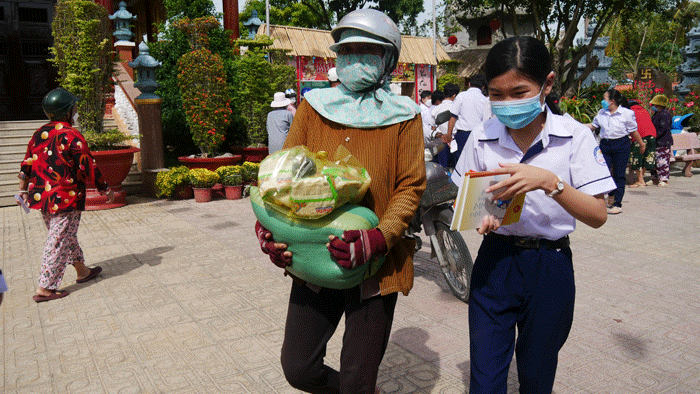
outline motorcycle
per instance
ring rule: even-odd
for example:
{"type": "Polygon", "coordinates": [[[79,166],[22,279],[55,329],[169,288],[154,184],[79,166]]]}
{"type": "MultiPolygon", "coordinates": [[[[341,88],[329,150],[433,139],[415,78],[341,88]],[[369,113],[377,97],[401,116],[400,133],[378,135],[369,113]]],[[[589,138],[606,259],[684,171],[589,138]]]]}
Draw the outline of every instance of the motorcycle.
{"type": "Polygon", "coordinates": [[[422,230],[429,237],[431,248],[430,259],[437,258],[444,277],[451,291],[456,297],[464,302],[468,302],[470,281],[473,264],[472,258],[464,239],[458,231],[450,230],[450,225],[454,211],[452,203],[457,198],[458,188],[450,179],[444,168],[439,164],[431,161],[438,152],[446,147],[442,141],[436,140],[426,143],[425,155],[426,189],[421,198],[418,209],[407,231],[407,236],[412,237],[416,242],[416,250],[420,250],[422,246],[422,240],[418,235],[422,230]]]}

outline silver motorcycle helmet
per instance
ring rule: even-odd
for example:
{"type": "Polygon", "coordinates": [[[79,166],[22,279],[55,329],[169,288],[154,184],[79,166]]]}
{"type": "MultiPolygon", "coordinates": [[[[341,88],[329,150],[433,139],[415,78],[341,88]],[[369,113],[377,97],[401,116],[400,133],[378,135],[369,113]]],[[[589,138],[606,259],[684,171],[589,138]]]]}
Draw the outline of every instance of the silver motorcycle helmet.
{"type": "Polygon", "coordinates": [[[390,75],[397,66],[401,47],[401,34],[395,22],[385,14],[377,10],[369,9],[361,9],[349,13],[342,18],[336,27],[332,30],[331,34],[335,42],[330,48],[336,53],[342,44],[353,42],[366,42],[383,46],[387,51],[385,54],[385,62],[386,66],[380,84],[390,79],[390,75]],[[359,35],[343,33],[351,29],[358,30],[366,34],[359,35]]]}

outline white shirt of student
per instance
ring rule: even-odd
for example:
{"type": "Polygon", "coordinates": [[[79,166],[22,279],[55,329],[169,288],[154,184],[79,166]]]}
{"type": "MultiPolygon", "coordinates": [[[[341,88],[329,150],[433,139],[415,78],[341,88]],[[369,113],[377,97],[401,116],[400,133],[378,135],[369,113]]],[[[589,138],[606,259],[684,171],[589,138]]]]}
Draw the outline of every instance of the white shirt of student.
{"type": "Polygon", "coordinates": [[[613,114],[608,110],[601,109],[592,121],[593,126],[600,129],[600,138],[605,139],[617,139],[625,137],[636,131],[637,131],[637,124],[635,115],[633,110],[620,106],[613,114]]]}
{"type": "Polygon", "coordinates": [[[492,113],[489,100],[482,92],[479,88],[472,87],[464,91],[459,93],[452,104],[450,111],[457,118],[453,132],[455,134],[457,130],[470,131],[474,130],[481,123],[492,117],[492,113]]]}
{"type": "Polygon", "coordinates": [[[424,138],[425,142],[429,141],[434,132],[433,127],[435,127],[435,121],[432,115],[431,110],[434,106],[428,107],[426,105],[425,109],[422,109],[421,114],[423,130],[424,138]]]}
{"type": "MultiPolygon", "coordinates": [[[[528,160],[526,164],[550,170],[571,186],[589,195],[604,194],[616,188],[600,149],[590,129],[571,118],[555,115],[547,107],[547,118],[543,130],[532,145],[541,140],[544,148],[541,152],[528,160]]],[[[470,171],[484,171],[500,168],[499,163],[519,163],[525,153],[520,150],[506,130],[504,125],[495,118],[489,120],[472,132],[456,165],[451,179],[459,186],[462,182],[462,175],[470,171]]],[[[526,194],[524,206],[520,219],[517,223],[501,227],[495,232],[500,234],[556,240],[569,234],[575,229],[576,220],[542,190],[534,190],[526,194]]]]}

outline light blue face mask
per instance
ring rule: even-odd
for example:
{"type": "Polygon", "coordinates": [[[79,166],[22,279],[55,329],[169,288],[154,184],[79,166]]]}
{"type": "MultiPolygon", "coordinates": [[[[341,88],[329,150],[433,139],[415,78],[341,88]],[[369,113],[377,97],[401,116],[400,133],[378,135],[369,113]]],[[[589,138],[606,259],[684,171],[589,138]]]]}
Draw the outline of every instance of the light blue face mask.
{"type": "Polygon", "coordinates": [[[540,89],[540,93],[533,97],[519,100],[501,101],[490,101],[492,111],[499,121],[511,129],[521,129],[529,124],[544,110],[544,106],[540,101],[540,97],[544,86],[540,89]]]}
{"type": "Polygon", "coordinates": [[[382,57],[371,54],[339,54],[336,60],[336,69],[339,80],[351,91],[359,92],[372,87],[378,83],[384,74],[385,65],[382,57]]]}
{"type": "Polygon", "coordinates": [[[609,102],[605,100],[602,100],[601,103],[602,107],[604,110],[608,110],[609,108],[609,102]]]}

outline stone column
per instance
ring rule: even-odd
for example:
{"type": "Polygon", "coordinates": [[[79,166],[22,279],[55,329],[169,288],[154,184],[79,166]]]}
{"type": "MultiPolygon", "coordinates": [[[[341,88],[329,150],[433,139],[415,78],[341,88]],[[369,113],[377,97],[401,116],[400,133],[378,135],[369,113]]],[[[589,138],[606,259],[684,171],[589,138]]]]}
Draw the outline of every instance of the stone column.
{"type": "Polygon", "coordinates": [[[162,99],[158,98],[136,98],[135,103],[137,107],[139,128],[141,136],[140,140],[141,154],[142,180],[144,193],[151,197],[155,197],[155,182],[157,173],[164,167],[164,151],[162,131],[162,115],[161,111],[162,99]]]}
{"type": "Polygon", "coordinates": [[[134,72],[132,68],[129,63],[133,61],[133,51],[135,46],[135,42],[123,41],[117,41],[114,45],[116,54],[119,62],[121,62],[127,72],[131,77],[132,81],[134,78],[134,72]]]}

